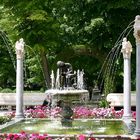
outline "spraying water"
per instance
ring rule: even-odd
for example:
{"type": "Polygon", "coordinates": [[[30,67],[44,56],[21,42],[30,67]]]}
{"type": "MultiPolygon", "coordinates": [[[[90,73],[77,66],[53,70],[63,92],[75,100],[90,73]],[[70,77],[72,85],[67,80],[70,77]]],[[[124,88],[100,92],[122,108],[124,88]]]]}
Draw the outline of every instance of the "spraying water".
{"type": "Polygon", "coordinates": [[[54,89],[55,85],[55,81],[54,72],[52,69],[51,78],[51,88],[54,89]]]}
{"type": "MultiPolygon", "coordinates": [[[[47,87],[47,81],[46,83],[45,77],[42,66],[41,65],[39,58],[37,54],[33,49],[33,47],[32,49],[29,45],[25,44],[27,50],[28,49],[30,49],[34,55],[37,61],[39,67],[43,75],[44,80],[47,87]]],[[[26,62],[24,64],[25,70],[24,68],[25,74],[25,79],[27,79],[26,72],[26,62]]],[[[28,50],[24,52],[28,53],[27,52],[29,53],[29,51],[28,50]]],[[[26,59],[24,60],[26,61],[26,59]]]]}
{"type": "Polygon", "coordinates": [[[117,70],[119,61],[121,54],[121,45],[123,44],[121,44],[123,40],[123,38],[128,36],[133,29],[133,25],[134,21],[133,20],[121,34],[118,38],[114,46],[108,54],[104,62],[100,71],[97,79],[97,83],[99,83],[99,81],[101,81],[100,84],[99,88],[102,89],[103,89],[103,88],[107,90],[108,94],[112,89],[112,86],[115,79],[115,77],[117,70]],[[107,87],[109,89],[106,89],[107,87]]]}
{"type": "Polygon", "coordinates": [[[16,71],[16,67],[15,63],[16,61],[15,60],[15,56],[13,55],[12,46],[11,48],[12,44],[8,38],[5,32],[1,31],[0,30],[0,35],[3,40],[6,47],[9,53],[13,66],[16,71]]]}
{"type": "Polygon", "coordinates": [[[59,69],[57,69],[56,80],[56,89],[59,89],[60,87],[60,74],[59,69]]]}

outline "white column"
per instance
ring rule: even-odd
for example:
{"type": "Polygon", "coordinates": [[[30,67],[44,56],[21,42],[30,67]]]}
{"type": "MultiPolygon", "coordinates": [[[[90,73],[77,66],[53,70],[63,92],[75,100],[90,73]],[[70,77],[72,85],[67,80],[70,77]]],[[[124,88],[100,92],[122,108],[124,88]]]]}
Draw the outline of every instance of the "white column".
{"type": "Polygon", "coordinates": [[[136,125],[135,134],[134,132],[135,136],[140,137],[140,16],[136,16],[135,20],[134,29],[134,36],[136,40],[136,125]]]}
{"type": "Polygon", "coordinates": [[[21,40],[17,41],[15,46],[16,48],[17,61],[16,76],[16,112],[15,117],[16,119],[20,119],[24,118],[23,107],[23,66],[24,50],[24,44],[25,44],[23,40],[24,39],[19,39],[21,40]]]}
{"type": "Polygon", "coordinates": [[[122,43],[122,47],[121,52],[123,53],[124,63],[124,75],[123,90],[123,96],[124,110],[123,119],[125,120],[130,119],[132,118],[131,111],[131,77],[130,62],[131,54],[132,50],[132,46],[130,42],[126,40],[128,39],[124,38],[122,43]]]}

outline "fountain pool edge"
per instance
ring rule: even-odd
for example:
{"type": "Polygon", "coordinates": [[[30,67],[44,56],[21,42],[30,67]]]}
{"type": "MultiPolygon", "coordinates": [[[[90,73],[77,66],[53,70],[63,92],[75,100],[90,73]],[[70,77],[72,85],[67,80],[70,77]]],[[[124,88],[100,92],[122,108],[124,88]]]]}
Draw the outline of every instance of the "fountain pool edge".
{"type": "MultiPolygon", "coordinates": [[[[104,140],[109,140],[107,139],[113,140],[117,138],[117,137],[121,137],[121,140],[125,139],[129,139],[127,140],[134,138],[136,138],[132,135],[108,135],[100,134],[102,135],[97,135],[93,133],[93,137],[95,138],[99,138],[100,139],[104,138],[104,140]]],[[[21,121],[25,120],[29,121],[27,120],[33,120],[33,118],[25,118],[27,119],[16,120],[12,120],[12,121],[5,124],[1,126],[0,127],[0,133],[1,131],[1,130],[11,125],[13,125],[21,121]]],[[[60,138],[64,137],[68,137],[73,138],[81,134],[75,134],[77,135],[73,134],[47,134],[51,137],[53,138],[62,137],[60,138]]],[[[114,121],[114,120],[117,121],[117,120],[125,122],[121,119],[85,119],[88,120],[96,120],[94,121],[98,120],[97,121],[101,120],[105,120],[114,121]]],[[[35,118],[35,120],[49,120],[51,119],[41,118],[43,119],[35,118]]],[[[89,137],[92,135],[90,134],[83,134],[87,137],[89,137]]],[[[82,119],[74,119],[77,120],[84,120],[82,119]]],[[[2,132],[1,134],[3,134],[2,132]]]]}

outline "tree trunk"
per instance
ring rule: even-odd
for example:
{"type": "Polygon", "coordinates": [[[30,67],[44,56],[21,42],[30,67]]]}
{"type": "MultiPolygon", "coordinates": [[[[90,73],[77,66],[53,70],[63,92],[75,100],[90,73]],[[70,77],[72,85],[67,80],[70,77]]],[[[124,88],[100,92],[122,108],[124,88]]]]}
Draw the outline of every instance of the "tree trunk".
{"type": "Polygon", "coordinates": [[[44,78],[47,89],[51,88],[50,87],[50,75],[48,63],[48,58],[47,60],[46,54],[42,48],[40,52],[41,56],[41,60],[43,71],[44,78]]]}

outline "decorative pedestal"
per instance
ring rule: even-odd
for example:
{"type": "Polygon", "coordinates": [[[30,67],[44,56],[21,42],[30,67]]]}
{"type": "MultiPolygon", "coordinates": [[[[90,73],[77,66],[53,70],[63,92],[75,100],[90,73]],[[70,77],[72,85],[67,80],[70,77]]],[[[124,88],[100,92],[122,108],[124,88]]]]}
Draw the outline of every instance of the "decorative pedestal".
{"type": "Polygon", "coordinates": [[[16,48],[17,62],[16,77],[16,112],[15,117],[16,119],[20,119],[24,118],[23,107],[23,86],[24,88],[23,83],[23,67],[24,51],[24,44],[25,44],[23,40],[24,39],[19,39],[21,40],[17,41],[15,46],[16,48]]]}
{"type": "Polygon", "coordinates": [[[134,134],[136,135],[134,136],[140,137],[140,16],[136,16],[135,20],[134,29],[134,36],[136,40],[136,129],[134,134]]]}
{"type": "Polygon", "coordinates": [[[67,126],[68,127],[72,126],[72,118],[73,112],[71,108],[71,106],[74,101],[85,102],[88,100],[89,96],[89,94],[87,90],[55,90],[51,89],[53,90],[48,90],[46,91],[46,95],[49,99],[50,100],[51,98],[52,103],[52,107],[53,107],[59,104],[59,105],[62,109],[62,114],[61,112],[62,117],[61,122],[63,126],[67,126]]]}
{"type": "Polygon", "coordinates": [[[126,38],[124,38],[122,43],[122,47],[121,52],[123,53],[124,63],[124,74],[123,91],[124,97],[123,95],[124,110],[123,119],[125,120],[132,119],[131,110],[131,76],[130,65],[130,61],[132,49],[132,46],[130,42],[126,40],[128,39],[126,38]]]}

